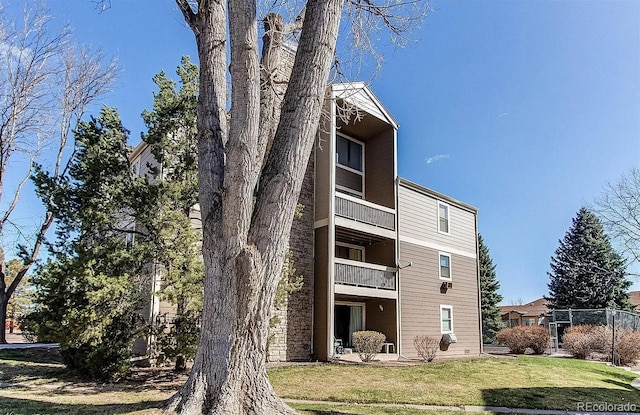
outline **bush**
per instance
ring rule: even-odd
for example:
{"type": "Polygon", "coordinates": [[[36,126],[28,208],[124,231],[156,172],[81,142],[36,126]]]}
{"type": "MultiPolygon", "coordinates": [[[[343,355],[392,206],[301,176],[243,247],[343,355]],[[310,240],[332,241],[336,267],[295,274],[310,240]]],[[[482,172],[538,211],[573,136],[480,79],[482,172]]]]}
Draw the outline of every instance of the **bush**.
{"type": "Polygon", "coordinates": [[[359,331],[353,333],[352,340],[354,346],[359,355],[360,359],[364,362],[369,362],[374,358],[376,354],[380,352],[382,346],[386,339],[385,335],[381,333],[373,331],[359,331]]]}
{"type": "Polygon", "coordinates": [[[507,346],[513,354],[524,354],[527,348],[531,348],[535,354],[541,354],[545,352],[548,347],[550,336],[548,332],[544,327],[536,326],[521,326],[517,327],[503,329],[498,333],[497,338],[499,343],[507,346]]]}
{"type": "Polygon", "coordinates": [[[528,327],[529,343],[529,347],[533,349],[534,354],[543,354],[547,350],[549,346],[550,336],[549,332],[546,328],[539,326],[535,326],[533,327],[528,327]]]}
{"type": "Polygon", "coordinates": [[[613,363],[621,365],[630,365],[640,358],[640,333],[634,331],[629,329],[624,329],[618,328],[615,333],[615,344],[614,357],[615,361],[613,363]]]}
{"type": "MultiPolygon", "coordinates": [[[[605,360],[610,360],[611,356],[611,348],[612,332],[609,327],[588,325],[579,325],[571,327],[567,330],[563,338],[563,348],[578,358],[584,359],[589,357],[591,353],[601,353],[606,356],[605,360]]],[[[634,331],[629,329],[618,328],[615,332],[614,364],[629,365],[640,359],[640,333],[634,331]]]]}
{"type": "Polygon", "coordinates": [[[579,325],[568,328],[563,337],[563,348],[577,358],[584,359],[588,358],[593,352],[606,353],[610,346],[610,342],[611,334],[609,329],[603,326],[589,325],[579,325]]]}
{"type": "Polygon", "coordinates": [[[439,347],[439,340],[428,336],[416,336],[414,339],[414,346],[419,356],[426,362],[431,362],[435,358],[437,351],[439,347]]]}

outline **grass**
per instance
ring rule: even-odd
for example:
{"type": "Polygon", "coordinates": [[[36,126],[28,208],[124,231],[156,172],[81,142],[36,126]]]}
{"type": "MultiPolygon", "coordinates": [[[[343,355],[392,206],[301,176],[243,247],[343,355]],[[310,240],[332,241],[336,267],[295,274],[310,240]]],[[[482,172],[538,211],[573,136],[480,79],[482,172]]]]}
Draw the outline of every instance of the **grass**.
{"type": "MultiPolygon", "coordinates": [[[[295,404],[292,404],[291,407],[297,410],[300,414],[309,415],[460,415],[461,411],[439,411],[433,410],[427,411],[409,408],[389,407],[376,407],[356,405],[350,405],[346,404],[340,405],[295,404]]],[[[493,412],[474,412],[474,415],[484,415],[493,414],[493,412]]]]}
{"type": "Polygon", "coordinates": [[[56,414],[75,415],[105,415],[109,414],[146,415],[160,415],[163,404],[175,391],[180,384],[172,377],[163,377],[154,376],[151,381],[130,380],[121,384],[98,384],[80,380],[70,375],[61,363],[56,352],[39,349],[25,349],[21,350],[0,350],[0,384],[4,384],[0,389],[0,415],[52,415],[56,414]],[[9,384],[18,386],[8,387],[9,384]],[[157,383],[158,378],[163,381],[157,383]]]}
{"type": "Polygon", "coordinates": [[[619,368],[612,368],[602,364],[571,359],[564,359],[522,356],[517,358],[469,359],[406,367],[357,366],[345,365],[326,365],[306,367],[294,366],[270,370],[270,377],[276,391],[284,398],[361,403],[400,403],[449,406],[472,405],[502,406],[520,408],[576,410],[578,402],[632,403],[640,407],[640,393],[629,385],[637,375],[619,368]]]}
{"type": "MultiPolygon", "coordinates": [[[[389,367],[370,365],[346,365],[330,364],[282,367],[268,371],[274,388],[283,398],[318,401],[338,401],[339,405],[294,402],[290,405],[304,415],[422,415],[427,414],[452,415],[452,411],[425,411],[416,408],[362,405],[368,403],[458,406],[468,405],[565,410],[577,410],[577,402],[608,402],[614,404],[630,403],[640,407],[640,393],[629,385],[636,375],[631,372],[597,363],[577,360],[523,356],[516,358],[470,359],[413,366],[389,367]]],[[[114,414],[139,415],[159,415],[165,402],[185,380],[184,375],[175,375],[169,370],[143,370],[136,372],[137,376],[116,384],[100,384],[84,382],[69,376],[54,356],[43,356],[34,351],[0,351],[0,393],[0,414],[23,415],[31,414],[100,415],[114,414]]]]}

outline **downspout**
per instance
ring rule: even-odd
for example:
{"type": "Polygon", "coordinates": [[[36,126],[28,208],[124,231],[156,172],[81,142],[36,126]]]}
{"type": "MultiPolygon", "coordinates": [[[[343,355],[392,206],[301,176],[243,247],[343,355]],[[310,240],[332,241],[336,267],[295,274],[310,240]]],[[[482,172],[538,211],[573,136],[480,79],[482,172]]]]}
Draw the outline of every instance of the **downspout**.
{"type": "Polygon", "coordinates": [[[336,122],[336,94],[331,85],[330,117],[329,150],[329,172],[330,176],[329,193],[330,193],[327,238],[328,245],[327,249],[328,267],[327,273],[328,281],[328,297],[326,314],[327,316],[327,337],[326,342],[328,360],[335,357],[334,325],[335,301],[335,263],[334,259],[335,251],[335,203],[336,159],[335,155],[336,129],[337,129],[336,122]]]}
{"type": "Polygon", "coordinates": [[[402,346],[401,307],[400,280],[400,244],[399,221],[399,178],[396,171],[395,180],[395,207],[396,213],[395,217],[396,237],[396,254],[396,293],[397,291],[396,310],[397,344],[398,360],[402,357],[402,346]]]}
{"type": "Polygon", "coordinates": [[[476,259],[477,286],[478,304],[479,320],[478,318],[479,330],[479,346],[480,354],[484,354],[483,343],[482,316],[481,284],[480,277],[479,251],[478,240],[478,228],[477,209],[474,214],[475,230],[476,259]]]}
{"type": "MultiPolygon", "coordinates": [[[[314,163],[313,179],[313,183],[312,224],[312,253],[313,279],[311,305],[310,353],[309,358],[311,359],[314,355],[315,317],[315,282],[316,274],[315,276],[316,247],[315,243],[316,237],[315,223],[316,219],[315,215],[316,207],[316,171],[317,167],[316,150],[316,145],[314,144],[312,151],[312,155],[314,163]]],[[[317,134],[316,140],[320,139],[319,133],[315,133],[317,134]]]]}

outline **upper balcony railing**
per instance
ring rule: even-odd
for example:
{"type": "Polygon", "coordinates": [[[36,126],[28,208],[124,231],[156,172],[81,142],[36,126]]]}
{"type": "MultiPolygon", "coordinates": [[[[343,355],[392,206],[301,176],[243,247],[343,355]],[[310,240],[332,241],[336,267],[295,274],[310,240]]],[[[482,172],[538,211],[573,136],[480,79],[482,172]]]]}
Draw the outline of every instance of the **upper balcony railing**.
{"type": "Polygon", "coordinates": [[[396,273],[394,268],[378,265],[343,259],[335,258],[335,283],[340,284],[388,290],[396,290],[396,273]]]}
{"type": "Polygon", "coordinates": [[[379,227],[390,230],[395,231],[395,210],[363,200],[342,193],[335,196],[335,215],[354,220],[363,223],[379,227]]]}

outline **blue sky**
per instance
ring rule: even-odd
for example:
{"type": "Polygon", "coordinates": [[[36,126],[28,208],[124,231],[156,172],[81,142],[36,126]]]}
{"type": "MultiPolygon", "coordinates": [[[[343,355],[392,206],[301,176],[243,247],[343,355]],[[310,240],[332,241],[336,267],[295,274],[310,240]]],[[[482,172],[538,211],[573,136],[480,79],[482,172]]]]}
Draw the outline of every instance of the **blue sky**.
{"type": "MultiPolygon", "coordinates": [[[[593,201],[604,185],[640,163],[640,2],[634,1],[433,1],[434,10],[425,20],[420,29],[410,36],[417,40],[401,50],[384,46],[385,65],[370,86],[399,123],[399,175],[479,208],[479,225],[497,269],[505,304],[519,299],[530,301],[546,294],[550,258],[580,207],[593,201]]],[[[57,22],[70,22],[76,41],[100,49],[119,60],[121,74],[114,90],[103,102],[118,108],[135,145],[144,127],[139,114],[152,106],[153,75],[163,69],[172,75],[183,54],[196,59],[194,40],[172,0],[112,0],[112,8],[100,13],[90,0],[49,0],[48,5],[57,22]]],[[[26,196],[21,211],[24,220],[37,209],[37,202],[26,196]]],[[[5,1],[8,12],[20,12],[23,1],[5,1]]]]}

